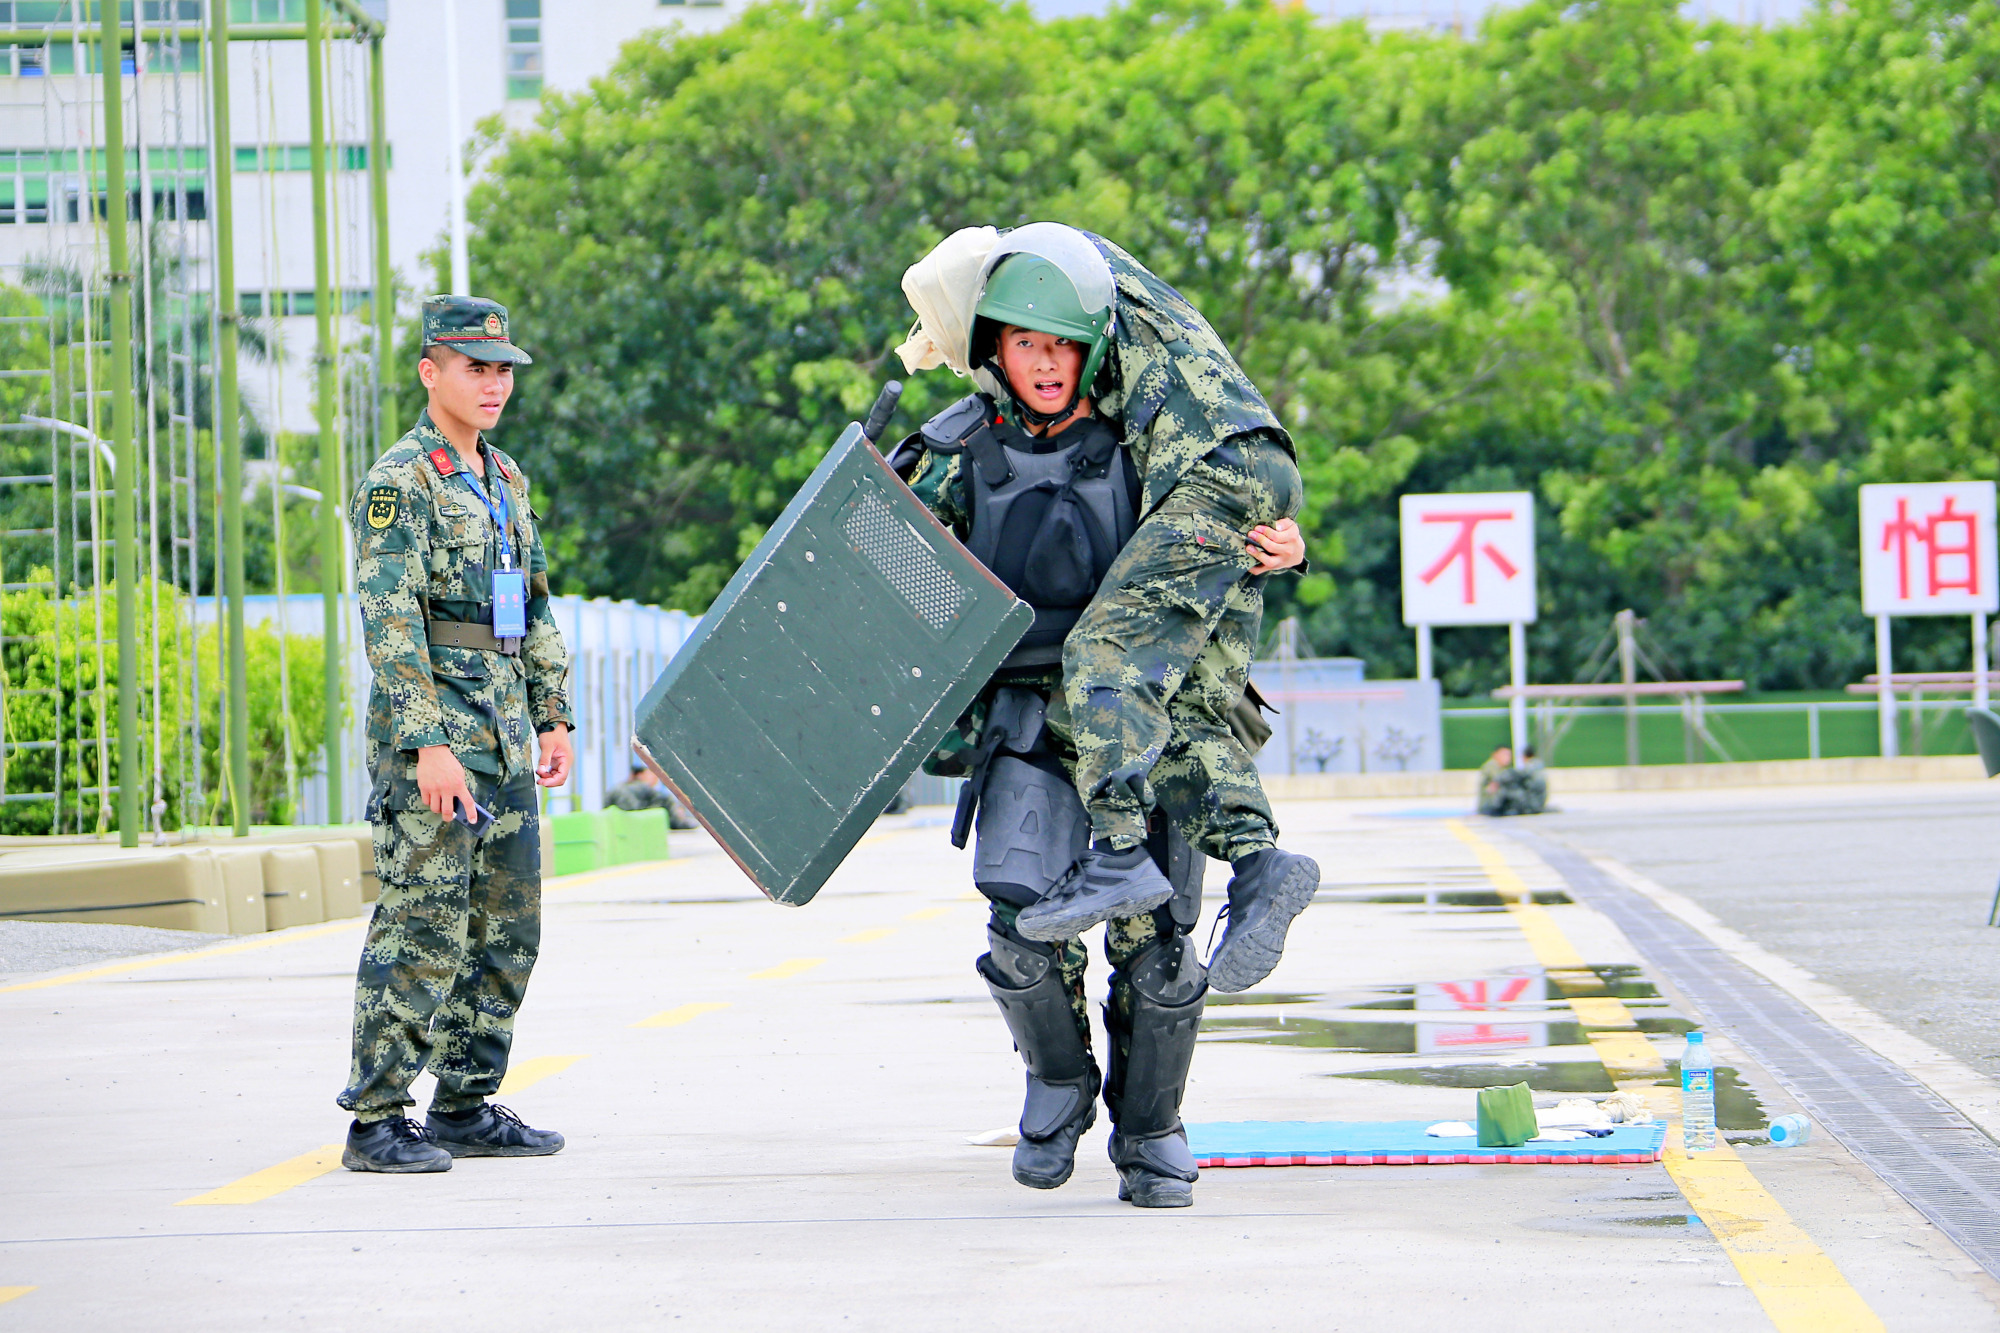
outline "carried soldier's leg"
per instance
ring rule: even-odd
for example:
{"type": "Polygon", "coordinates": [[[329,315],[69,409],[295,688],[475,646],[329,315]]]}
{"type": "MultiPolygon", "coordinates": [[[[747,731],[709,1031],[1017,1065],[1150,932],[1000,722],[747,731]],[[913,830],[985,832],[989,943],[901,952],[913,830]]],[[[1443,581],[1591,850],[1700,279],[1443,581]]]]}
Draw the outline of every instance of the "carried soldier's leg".
{"type": "Polygon", "coordinates": [[[1027,1068],[1027,1088],[1012,1167],[1015,1180],[1034,1188],[1056,1188],[1070,1179],[1078,1139],[1093,1125],[1101,1075],[1091,1054],[1088,1019],[1082,989],[1086,953],[1075,939],[1051,943],[1027,939],[1016,926],[1019,909],[1037,901],[1067,872],[1087,841],[1087,819],[1074,788],[1053,761],[1037,763],[1008,754],[995,759],[986,778],[975,831],[975,884],[994,906],[988,929],[989,950],[977,963],[1027,1068]]]}
{"type": "Polygon", "coordinates": [[[1106,927],[1106,954],[1114,969],[1104,1014],[1109,1041],[1105,1102],[1114,1123],[1108,1153],[1120,1176],[1120,1198],[1141,1207],[1185,1207],[1193,1202],[1191,1185],[1198,1175],[1179,1112],[1207,993],[1207,975],[1187,930],[1199,914],[1200,857],[1168,855],[1170,870],[1184,859],[1186,871],[1176,876],[1182,891],[1170,905],[1145,916],[1112,920],[1106,927]]]}
{"type": "MultiPolygon", "coordinates": [[[[1089,810],[1096,847],[1130,848],[1145,836],[1147,817],[1158,799],[1153,780],[1175,732],[1169,704],[1194,676],[1205,652],[1209,689],[1248,671],[1247,644],[1254,644],[1262,610],[1262,581],[1251,576],[1244,535],[1252,525],[1288,516],[1298,508],[1297,466],[1275,445],[1244,442],[1226,458],[1199,463],[1128,543],[1064,646],[1065,689],[1078,756],[1076,778],[1089,810]]],[[[1256,983],[1274,967],[1290,922],[1317,891],[1318,870],[1309,859],[1278,851],[1259,780],[1245,753],[1224,786],[1234,791],[1227,833],[1236,874],[1230,889],[1230,928],[1215,958],[1217,989],[1240,990],[1256,983]]],[[[1070,903],[1061,924],[1078,931],[1092,923],[1087,901],[1070,903]]],[[[1228,701],[1191,710],[1210,713],[1226,734],[1228,701]]],[[[1035,935],[1041,924],[1023,921],[1024,930],[1035,935]]]]}
{"type": "MultiPolygon", "coordinates": [[[[356,1116],[342,1158],[349,1170],[401,1173],[446,1170],[452,1160],[405,1111],[414,1104],[408,1088],[432,1056],[432,1022],[465,965],[469,909],[468,887],[475,838],[470,828],[441,818],[417,801],[414,779],[380,784],[370,810],[377,872],[381,885],[357,971],[351,1075],[337,1102],[356,1116]],[[384,787],[395,792],[385,803],[384,787]]],[[[375,756],[378,773],[383,764],[404,765],[404,756],[391,752],[375,756]]]]}
{"type": "Polygon", "coordinates": [[[1277,827],[1253,759],[1229,724],[1229,711],[1243,694],[1256,640],[1256,611],[1233,598],[1212,636],[1197,655],[1182,686],[1168,702],[1171,738],[1152,776],[1158,800],[1190,843],[1203,854],[1232,864],[1236,872],[1228,886],[1227,928],[1209,963],[1211,984],[1224,994],[1242,991],[1267,977],[1279,961],[1291,921],[1311,902],[1320,882],[1320,868],[1313,859],[1275,847],[1277,827]]]}
{"type": "Polygon", "coordinates": [[[465,963],[434,1023],[434,1047],[429,1066],[438,1082],[425,1125],[434,1140],[454,1156],[548,1156],[565,1146],[561,1134],[530,1128],[505,1107],[487,1104],[505,1078],[515,1019],[539,951],[541,889],[538,803],[533,781],[523,778],[502,787],[480,774],[468,774],[476,798],[495,818],[475,835],[468,887],[469,911],[465,963]]]}

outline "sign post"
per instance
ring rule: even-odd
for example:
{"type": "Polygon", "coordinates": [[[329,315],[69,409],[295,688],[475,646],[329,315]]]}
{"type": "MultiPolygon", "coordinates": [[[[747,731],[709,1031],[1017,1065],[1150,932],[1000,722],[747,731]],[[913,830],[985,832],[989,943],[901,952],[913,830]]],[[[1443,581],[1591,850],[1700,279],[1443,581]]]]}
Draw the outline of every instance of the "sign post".
{"type": "Polygon", "coordinates": [[[1417,629],[1420,679],[1431,678],[1431,627],[1439,625],[1508,625],[1510,674],[1517,691],[1510,704],[1510,738],[1517,755],[1527,744],[1526,700],[1517,688],[1527,684],[1525,627],[1537,618],[1533,497],[1528,492],[1404,495],[1400,502],[1403,623],[1417,629]]]}
{"type": "Polygon", "coordinates": [[[1967,615],[1972,621],[1974,703],[1982,705],[1986,698],[1986,617],[2000,608],[2000,582],[1996,582],[1995,483],[1988,481],[1911,484],[1873,484],[1860,487],[1861,567],[1864,612],[1876,620],[1880,749],[1883,756],[1895,756],[1898,746],[1892,660],[1892,616],[1967,615]]]}

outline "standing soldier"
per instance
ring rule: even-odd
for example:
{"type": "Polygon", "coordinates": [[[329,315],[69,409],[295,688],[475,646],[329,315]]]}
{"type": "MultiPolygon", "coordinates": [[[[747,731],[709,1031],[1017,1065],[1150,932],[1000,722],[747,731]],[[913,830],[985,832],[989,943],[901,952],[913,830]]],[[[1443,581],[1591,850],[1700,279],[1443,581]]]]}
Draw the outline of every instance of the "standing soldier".
{"type": "Polygon", "coordinates": [[[550,611],[546,560],[522,471],[481,434],[496,424],[513,388],[513,367],[531,359],[509,341],[506,309],[479,297],[433,296],[424,302],[421,377],[429,402],[413,429],[376,461],[354,496],[350,515],[357,546],[356,586],[373,680],[367,722],[372,789],[367,808],[381,889],[358,968],[351,1075],[337,1103],[355,1114],[342,1159],[352,1171],[403,1172],[447,1171],[456,1156],[545,1156],[563,1148],[562,1135],[528,1127],[507,1108],[489,1104],[506,1071],[513,1026],[539,948],[540,848],[536,785],[560,787],[572,768],[566,649],[550,611]],[[438,1081],[425,1125],[406,1117],[412,1081],[428,1067],[438,1081]]]}

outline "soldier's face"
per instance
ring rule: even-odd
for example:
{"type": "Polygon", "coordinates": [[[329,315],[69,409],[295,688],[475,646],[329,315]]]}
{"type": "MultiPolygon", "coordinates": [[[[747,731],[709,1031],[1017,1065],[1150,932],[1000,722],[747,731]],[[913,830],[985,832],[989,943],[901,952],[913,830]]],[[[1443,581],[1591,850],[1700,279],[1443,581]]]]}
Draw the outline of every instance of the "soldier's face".
{"type": "Polygon", "coordinates": [[[446,354],[443,364],[426,358],[419,362],[420,378],[432,397],[433,406],[478,429],[485,430],[496,425],[511,394],[514,380],[512,363],[482,361],[461,355],[446,354]]]}
{"type": "Polygon", "coordinates": [[[1058,412],[1068,405],[1079,381],[1086,349],[1075,341],[1044,332],[1004,326],[1000,336],[1001,365],[1016,395],[1027,405],[1040,412],[1058,412]]]}

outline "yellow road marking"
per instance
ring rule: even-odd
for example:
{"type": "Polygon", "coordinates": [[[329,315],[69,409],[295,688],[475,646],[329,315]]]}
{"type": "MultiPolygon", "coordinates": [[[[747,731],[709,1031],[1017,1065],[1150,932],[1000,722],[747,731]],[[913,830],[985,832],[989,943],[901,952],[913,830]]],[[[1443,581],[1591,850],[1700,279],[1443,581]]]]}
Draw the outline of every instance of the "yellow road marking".
{"type": "Polygon", "coordinates": [[[0,994],[41,989],[71,984],[186,962],[252,951],[356,928],[364,924],[367,918],[357,918],[313,927],[256,936],[230,944],[180,953],[141,959],[0,987],[0,994]]]}
{"type": "Polygon", "coordinates": [[[1828,1256],[1789,1217],[1775,1198],[1757,1181],[1730,1145],[1719,1140],[1717,1148],[1690,1158],[1680,1147],[1677,1122],[1670,1124],[1663,1163],[1691,1205],[1720,1242],[1780,1333],[1872,1333],[1885,1327],[1828,1256]]]}
{"type": "Polygon", "coordinates": [[[730,1007],[728,1002],[696,1002],[681,1005],[661,1012],[631,1025],[638,1028],[664,1028],[682,1025],[701,1015],[730,1007]]]}
{"type": "Polygon", "coordinates": [[[907,921],[926,921],[949,915],[954,910],[950,907],[941,906],[923,909],[906,914],[903,919],[907,921]]]}
{"type": "Polygon", "coordinates": [[[1458,820],[1448,820],[1445,826],[1472,850],[1539,960],[1547,968],[1586,968],[1587,964],[1570,944],[1546,909],[1533,902],[1531,890],[1495,848],[1458,820]],[[1514,900],[1506,901],[1510,894],[1514,900]]]}
{"type": "Polygon", "coordinates": [[[883,927],[864,930],[842,938],[839,942],[857,944],[862,944],[876,942],[896,934],[896,928],[883,927]]]}
{"type": "Polygon", "coordinates": [[[539,1057],[511,1064],[499,1091],[501,1095],[517,1094],[538,1083],[565,1070],[587,1056],[583,1054],[539,1057]]]}
{"type": "Polygon", "coordinates": [[[1622,1001],[1616,997],[1579,997],[1571,997],[1568,1002],[1579,1023],[1590,1028],[1635,1028],[1636,1021],[1622,1001]]]}
{"type": "Polygon", "coordinates": [[[210,1192],[179,1201],[176,1206],[235,1205],[259,1202],[340,1168],[342,1148],[340,1144],[329,1144],[297,1157],[254,1173],[210,1192]]]}
{"type": "Polygon", "coordinates": [[[771,968],[750,974],[750,979],[763,980],[776,980],[789,978],[810,970],[824,963],[826,959],[822,957],[792,958],[771,968]]]}
{"type": "Polygon", "coordinates": [[[0,1304],[4,1304],[37,1289],[33,1286],[6,1286],[0,1288],[0,1304]]]}
{"type": "Polygon", "coordinates": [[[1611,1031],[1607,1032],[1588,1032],[1587,1037],[1600,1060],[1614,1079],[1665,1075],[1666,1066],[1656,1047],[1642,1034],[1635,1032],[1611,1031]]]}
{"type": "Polygon", "coordinates": [[[544,882],[544,892],[585,886],[623,877],[629,874],[657,869],[669,865],[669,860],[643,861],[558,877],[551,877],[544,882]]]}
{"type": "MultiPolygon", "coordinates": [[[[1730,1146],[1718,1139],[1718,1148],[1691,1158],[1680,1147],[1677,1091],[1641,1085],[1651,1100],[1670,1107],[1663,1164],[1689,1203],[1717,1239],[1779,1333],[1874,1333],[1884,1325],[1826,1254],[1758,1181],[1730,1146]]],[[[1502,894],[1515,893],[1520,904],[1509,906],[1539,960],[1550,970],[1582,968],[1582,961],[1547,911],[1531,903],[1525,884],[1495,848],[1459,820],[1446,826],[1471,849],[1502,894]]],[[[1594,1049],[1611,1074],[1662,1074],[1666,1068],[1656,1049],[1637,1031],[1595,1031],[1588,1034],[1594,1049]]],[[[1599,1015],[1608,1014],[1611,1003],[1625,1008],[1615,997],[1597,997],[1599,1015]]]]}

